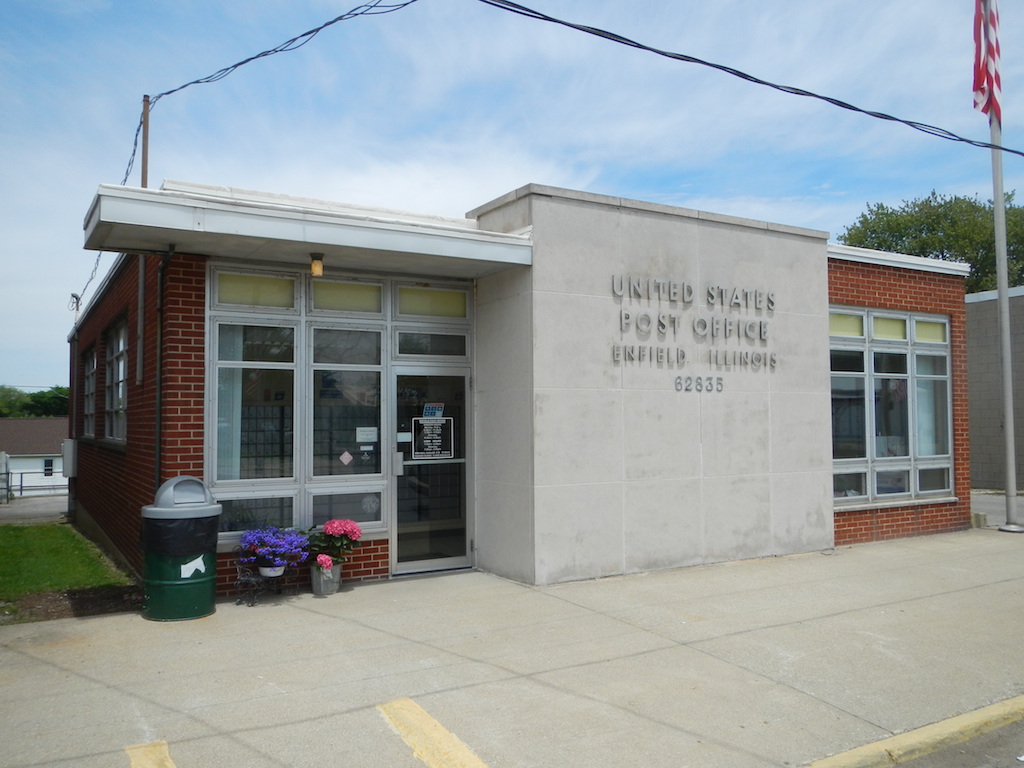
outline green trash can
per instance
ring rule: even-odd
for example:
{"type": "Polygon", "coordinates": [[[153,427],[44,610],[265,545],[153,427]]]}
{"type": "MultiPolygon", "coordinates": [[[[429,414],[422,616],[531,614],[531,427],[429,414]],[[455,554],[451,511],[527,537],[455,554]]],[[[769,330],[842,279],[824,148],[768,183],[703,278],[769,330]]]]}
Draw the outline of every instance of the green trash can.
{"type": "Polygon", "coordinates": [[[164,483],[157,492],[154,504],[142,507],[141,547],[144,555],[143,581],[144,585],[143,618],[159,621],[171,621],[201,618],[215,612],[216,570],[216,548],[221,504],[214,503],[211,493],[200,480],[187,476],[179,476],[164,483]]]}

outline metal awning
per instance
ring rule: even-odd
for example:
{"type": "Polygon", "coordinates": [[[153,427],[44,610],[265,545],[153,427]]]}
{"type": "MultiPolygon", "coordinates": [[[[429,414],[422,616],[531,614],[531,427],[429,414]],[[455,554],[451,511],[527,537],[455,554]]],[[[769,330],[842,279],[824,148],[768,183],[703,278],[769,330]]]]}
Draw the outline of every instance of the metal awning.
{"type": "Polygon", "coordinates": [[[311,252],[323,253],[325,268],[464,278],[482,277],[516,265],[532,265],[532,243],[528,235],[499,233],[479,230],[473,220],[439,218],[339,205],[334,203],[166,181],[162,189],[133,188],[101,184],[84,223],[86,249],[130,253],[166,253],[173,245],[174,251],[261,264],[309,265],[311,252]]]}

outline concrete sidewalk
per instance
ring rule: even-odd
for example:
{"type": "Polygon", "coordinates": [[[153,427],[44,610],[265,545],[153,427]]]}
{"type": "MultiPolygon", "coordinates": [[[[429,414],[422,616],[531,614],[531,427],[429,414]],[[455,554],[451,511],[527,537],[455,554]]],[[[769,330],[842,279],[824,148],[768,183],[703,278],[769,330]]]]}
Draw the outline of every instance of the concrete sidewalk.
{"type": "Polygon", "coordinates": [[[213,617],[174,623],[151,622],[130,614],[0,627],[0,762],[9,768],[129,766],[128,746],[163,742],[176,768],[336,766],[422,768],[423,764],[378,707],[407,698],[476,753],[477,764],[451,758],[435,765],[501,768],[565,767],[725,768],[800,765],[1024,694],[1024,673],[1018,661],[1024,632],[1024,536],[977,528],[966,532],[841,548],[832,552],[749,561],[536,588],[473,572],[361,585],[322,599],[306,594],[267,599],[255,607],[221,603],[213,617]]]}
{"type": "Polygon", "coordinates": [[[30,524],[59,522],[66,519],[68,508],[68,493],[18,497],[0,505],[0,525],[9,524],[30,524]]]}

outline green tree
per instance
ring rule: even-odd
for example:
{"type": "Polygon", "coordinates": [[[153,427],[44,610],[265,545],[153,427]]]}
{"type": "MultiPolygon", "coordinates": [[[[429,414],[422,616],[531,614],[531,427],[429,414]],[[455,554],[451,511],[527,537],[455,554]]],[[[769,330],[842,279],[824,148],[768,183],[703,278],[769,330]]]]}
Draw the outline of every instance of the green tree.
{"type": "Polygon", "coordinates": [[[38,417],[57,416],[67,416],[69,412],[69,399],[70,391],[68,387],[55,386],[47,390],[27,393],[15,387],[0,385],[0,418],[34,416],[38,417]]]}
{"type": "MultiPolygon", "coordinates": [[[[983,202],[976,197],[946,196],[932,191],[928,197],[903,202],[899,207],[891,207],[881,203],[868,205],[867,210],[838,237],[839,242],[853,246],[968,263],[973,267],[965,285],[968,292],[996,289],[993,207],[991,201],[983,202]]],[[[1009,284],[1013,286],[1024,284],[1024,208],[1013,205],[1013,193],[1006,195],[1007,240],[1009,284]]]]}
{"type": "Polygon", "coordinates": [[[27,401],[23,408],[26,415],[33,416],[67,416],[69,412],[69,387],[55,386],[48,390],[30,393],[27,401]]]}
{"type": "Polygon", "coordinates": [[[0,417],[12,417],[24,415],[23,408],[28,399],[28,394],[14,387],[4,385],[0,385],[0,417]]]}

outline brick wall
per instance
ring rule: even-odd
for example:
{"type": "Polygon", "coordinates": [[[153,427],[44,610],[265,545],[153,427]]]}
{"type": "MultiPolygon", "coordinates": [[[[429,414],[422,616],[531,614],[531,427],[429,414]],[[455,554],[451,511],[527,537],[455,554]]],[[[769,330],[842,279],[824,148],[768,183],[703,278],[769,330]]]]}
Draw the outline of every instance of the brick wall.
{"type": "Polygon", "coordinates": [[[964,283],[961,277],[829,258],[829,299],[831,303],[849,306],[948,315],[950,320],[954,464],[954,502],[898,505],[879,509],[849,510],[835,509],[835,543],[840,545],[959,530],[970,527],[970,460],[967,391],[967,363],[964,294],[964,283]]]}
{"type": "Polygon", "coordinates": [[[138,574],[142,568],[142,555],[139,544],[142,505],[151,504],[161,482],[183,473],[203,477],[203,447],[205,258],[177,254],[164,263],[165,282],[163,338],[162,425],[161,446],[157,446],[157,381],[158,275],[162,258],[157,256],[130,256],[122,258],[78,325],[72,347],[71,397],[74,404],[72,433],[78,440],[78,477],[72,481],[77,525],[138,574]],[[105,333],[123,319],[127,328],[127,430],[124,442],[103,438],[106,376],[105,333]],[[96,351],[95,437],[83,437],[83,359],[92,350],[96,351]],[[140,348],[138,332],[140,310],[145,334],[140,348]],[[140,275],[143,294],[141,310],[139,304],[140,275]],[[157,475],[157,455],[163,460],[157,475]]]}
{"type": "MultiPolygon", "coordinates": [[[[389,543],[387,539],[363,541],[342,566],[342,581],[346,583],[363,582],[387,579],[389,575],[389,543]]],[[[237,572],[235,557],[230,553],[222,553],[217,556],[217,573],[216,586],[217,594],[221,596],[239,596],[236,586],[237,572]]],[[[305,565],[286,573],[287,582],[285,586],[305,590],[311,589],[309,570],[305,565]]]]}
{"type": "MultiPolygon", "coordinates": [[[[71,386],[75,417],[72,432],[79,442],[78,477],[72,481],[76,504],[76,524],[138,575],[143,571],[140,543],[141,507],[152,503],[161,483],[180,474],[204,478],[205,334],[206,258],[177,254],[163,262],[164,288],[162,311],[158,309],[157,293],[161,256],[123,257],[79,324],[72,349],[71,386]],[[126,323],[128,335],[127,437],[123,442],[104,439],[105,333],[121,320],[126,323]],[[97,356],[96,387],[96,437],[83,437],[84,359],[94,349],[97,356]],[[137,371],[140,349],[138,335],[140,274],[143,288],[142,318],[144,330],[141,376],[137,371]],[[163,316],[162,330],[163,372],[158,393],[157,354],[159,315],[163,316]],[[163,402],[158,455],[157,398],[163,402]]],[[[345,565],[342,577],[347,581],[370,581],[389,577],[388,541],[365,541],[345,565]]],[[[217,560],[217,589],[220,594],[232,593],[237,575],[232,555],[223,553],[217,560]]],[[[308,570],[299,568],[298,584],[309,587],[308,570]]]]}

